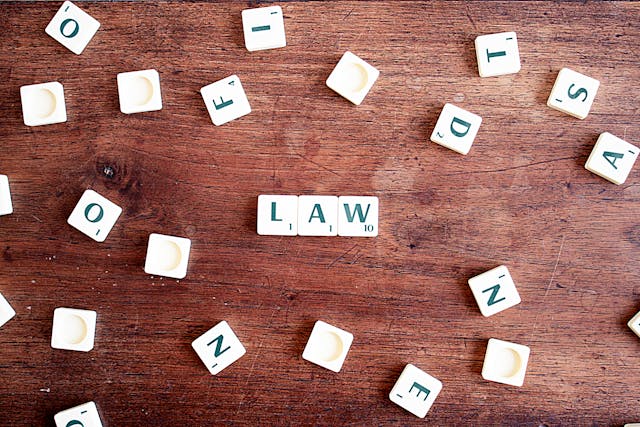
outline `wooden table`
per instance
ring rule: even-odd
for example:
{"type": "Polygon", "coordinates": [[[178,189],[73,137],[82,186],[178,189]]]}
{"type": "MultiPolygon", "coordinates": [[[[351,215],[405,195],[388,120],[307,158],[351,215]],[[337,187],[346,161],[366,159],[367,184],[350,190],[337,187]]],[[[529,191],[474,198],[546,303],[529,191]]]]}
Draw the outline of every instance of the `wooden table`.
{"type": "Polygon", "coordinates": [[[640,341],[625,324],[640,308],[640,166],[618,187],[586,171],[583,166],[600,132],[608,131],[637,145],[640,141],[638,82],[640,78],[640,4],[631,2],[283,2],[288,47],[249,54],[244,47],[240,13],[250,2],[99,2],[80,5],[103,25],[83,54],[77,57],[43,32],[61,3],[2,2],[0,16],[0,136],[0,172],[10,177],[15,214],[0,217],[0,290],[18,312],[0,331],[0,426],[53,425],[53,414],[89,400],[96,400],[106,426],[197,425],[619,425],[640,420],[640,341]],[[256,204],[258,194],[377,195],[380,199],[380,235],[376,238],[267,237],[255,234],[256,204]],[[559,69],[566,66],[602,81],[590,117],[582,121],[548,108],[545,103],[559,69]],[[424,421],[388,401],[389,391],[406,363],[413,363],[442,381],[445,387],[424,421]],[[523,388],[484,381],[480,375],[487,340],[493,337],[528,345],[532,353],[523,388]],[[478,77],[473,40],[477,35],[512,30],[518,34],[523,69],[518,74],[491,78],[478,77]],[[523,303],[488,319],[481,316],[466,279],[501,264],[509,266],[523,303]],[[193,242],[188,275],[181,281],[148,276],[143,270],[148,235],[153,232],[189,237],[193,242]],[[19,86],[57,80],[64,85],[69,120],[63,124],[30,128],[22,123],[19,86]],[[67,217],[86,188],[92,188],[124,208],[106,243],[96,243],[66,224],[67,217]],[[62,306],[98,311],[96,346],[89,354],[51,349],[50,340],[53,309],[62,306]],[[216,377],[209,375],[189,343],[221,320],[227,320],[247,348],[247,355],[216,377]],[[355,107],[326,87],[324,81],[346,49],[352,51],[379,69],[381,76],[361,106],[355,107]],[[303,360],[300,355],[317,318],[350,331],[356,338],[342,370],[338,375],[303,360]],[[464,157],[427,140],[445,101],[482,115],[483,123],[470,153],[464,157]],[[150,68],[160,71],[164,106],[160,112],[126,115],[119,112],[116,73],[150,68]],[[198,89],[234,73],[240,76],[254,112],[220,127],[213,127],[198,89]]]}

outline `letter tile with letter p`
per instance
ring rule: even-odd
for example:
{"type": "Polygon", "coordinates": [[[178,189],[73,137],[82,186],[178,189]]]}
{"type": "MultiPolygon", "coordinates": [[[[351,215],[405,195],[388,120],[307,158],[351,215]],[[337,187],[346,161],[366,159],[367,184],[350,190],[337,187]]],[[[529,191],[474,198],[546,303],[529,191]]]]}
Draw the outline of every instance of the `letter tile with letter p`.
{"type": "Polygon", "coordinates": [[[444,106],[430,139],[436,143],[466,156],[469,151],[477,134],[482,121],[481,117],[447,102],[444,106]]]}

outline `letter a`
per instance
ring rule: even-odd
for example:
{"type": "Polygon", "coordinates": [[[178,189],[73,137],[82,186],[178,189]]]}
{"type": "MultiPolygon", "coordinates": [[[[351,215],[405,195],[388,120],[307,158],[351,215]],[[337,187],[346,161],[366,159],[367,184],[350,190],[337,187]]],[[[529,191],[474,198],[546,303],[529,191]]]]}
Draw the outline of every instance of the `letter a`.
{"type": "Polygon", "coordinates": [[[325,223],[325,218],[321,207],[320,204],[315,204],[308,222],[311,223],[311,222],[314,218],[318,218],[319,219],[321,223],[325,223]],[[317,215],[315,214],[316,212],[317,210],[317,215]]]}

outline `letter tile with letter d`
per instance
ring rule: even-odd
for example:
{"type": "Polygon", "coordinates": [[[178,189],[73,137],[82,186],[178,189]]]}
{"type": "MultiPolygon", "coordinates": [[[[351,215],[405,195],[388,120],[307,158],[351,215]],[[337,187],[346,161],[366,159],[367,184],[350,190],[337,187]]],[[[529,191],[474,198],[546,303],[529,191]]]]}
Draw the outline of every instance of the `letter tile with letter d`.
{"type": "Polygon", "coordinates": [[[192,346],[211,374],[216,375],[243,356],[246,352],[244,347],[226,321],[222,321],[192,342],[192,346]]]}
{"type": "Polygon", "coordinates": [[[442,383],[437,379],[411,364],[407,364],[394,386],[389,395],[390,400],[420,418],[424,418],[442,389],[442,383]]]}
{"type": "Polygon", "coordinates": [[[618,185],[623,184],[626,180],[638,156],[640,149],[633,145],[607,132],[600,135],[584,167],[591,172],[618,185]]]}
{"type": "Polygon", "coordinates": [[[476,136],[482,121],[481,117],[456,106],[452,104],[445,104],[431,136],[431,141],[464,155],[468,153],[476,136]]]}
{"type": "Polygon", "coordinates": [[[483,316],[488,317],[502,311],[519,304],[521,300],[514,282],[506,266],[502,265],[472,278],[468,280],[469,285],[483,316]]]}

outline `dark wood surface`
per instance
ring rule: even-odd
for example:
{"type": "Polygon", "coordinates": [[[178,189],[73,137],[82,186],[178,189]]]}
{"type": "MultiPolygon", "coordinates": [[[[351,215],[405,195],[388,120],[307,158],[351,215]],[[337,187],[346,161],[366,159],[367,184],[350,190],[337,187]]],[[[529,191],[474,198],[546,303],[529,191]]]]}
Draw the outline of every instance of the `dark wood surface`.
{"type": "Polygon", "coordinates": [[[583,166],[598,135],[606,130],[635,144],[640,143],[640,4],[631,2],[284,2],[287,48],[251,53],[244,48],[240,11],[256,2],[184,3],[84,3],[80,6],[103,24],[83,54],[77,57],[43,32],[61,3],[0,3],[0,173],[9,175],[15,214],[0,217],[0,289],[18,314],[0,330],[0,426],[53,425],[53,414],[89,400],[96,400],[106,426],[179,425],[617,425],[640,420],[640,341],[625,324],[640,308],[640,172],[637,164],[624,185],[616,186],[586,171],[583,166]],[[377,195],[380,199],[380,235],[376,238],[293,238],[257,236],[255,229],[257,194],[377,195]],[[546,100],[559,69],[566,66],[602,81],[590,117],[581,121],[546,107],[546,100]],[[501,264],[509,266],[523,303],[488,319],[481,316],[466,282],[469,277],[501,264]],[[406,363],[413,363],[442,381],[445,387],[424,421],[388,401],[388,393],[406,363]],[[473,41],[476,35],[511,30],[518,34],[523,70],[513,76],[478,78],[473,41]],[[530,346],[532,354],[523,388],[484,381],[480,374],[487,340],[494,337],[530,346]],[[142,272],[148,235],[153,232],[189,237],[193,243],[187,278],[179,281],[149,276],[142,272]],[[106,243],[96,243],[65,223],[82,192],[89,186],[124,208],[106,243]],[[50,342],[53,309],[60,306],[97,310],[96,346],[89,354],[51,349],[50,342]],[[484,117],[470,155],[463,156],[427,141],[444,102],[452,102],[484,117]],[[246,347],[247,355],[216,377],[209,375],[189,343],[222,319],[228,321],[246,347]],[[68,117],[65,124],[28,128],[22,122],[19,86],[57,80],[64,85],[68,117]],[[352,51],[378,68],[382,74],[361,106],[355,107],[326,87],[324,81],[346,49],[352,51]],[[300,355],[317,318],[352,332],[356,338],[340,374],[303,361],[300,355]],[[240,76],[254,112],[219,128],[212,125],[198,90],[203,86],[234,73],[240,76]],[[119,112],[116,73],[150,68],[160,71],[164,107],[160,112],[126,115],[119,112]]]}

